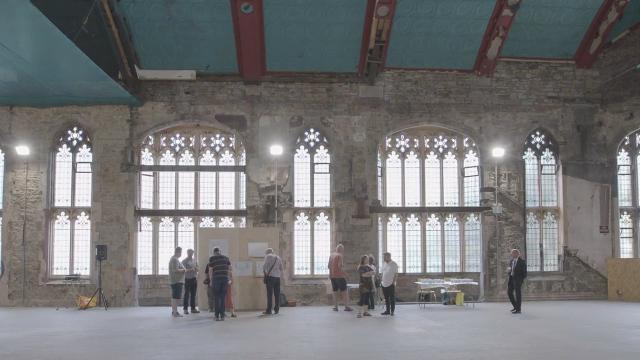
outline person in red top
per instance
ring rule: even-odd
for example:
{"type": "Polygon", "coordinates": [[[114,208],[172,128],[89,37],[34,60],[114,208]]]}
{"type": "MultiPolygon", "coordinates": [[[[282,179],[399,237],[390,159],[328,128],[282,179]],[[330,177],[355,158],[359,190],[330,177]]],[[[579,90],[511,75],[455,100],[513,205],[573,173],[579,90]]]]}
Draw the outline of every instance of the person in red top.
{"type": "Polygon", "coordinates": [[[328,265],[331,284],[332,286],[334,302],[334,311],[338,311],[339,299],[339,292],[343,297],[345,306],[344,311],[353,311],[349,306],[349,300],[348,296],[346,274],[344,270],[344,259],[343,261],[344,246],[340,244],[336,247],[336,251],[330,256],[328,265]]]}

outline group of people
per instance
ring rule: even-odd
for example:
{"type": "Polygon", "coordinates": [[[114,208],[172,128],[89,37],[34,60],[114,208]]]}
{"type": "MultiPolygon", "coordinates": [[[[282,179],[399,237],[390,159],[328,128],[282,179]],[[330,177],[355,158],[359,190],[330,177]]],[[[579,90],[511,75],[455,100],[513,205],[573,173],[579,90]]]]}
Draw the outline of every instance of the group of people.
{"type": "MultiPolygon", "coordinates": [[[[210,312],[214,313],[215,321],[224,321],[228,309],[232,318],[236,317],[232,287],[233,282],[231,262],[228,257],[222,254],[220,248],[213,248],[213,255],[209,258],[206,266],[204,283],[207,287],[208,307],[210,312]]],[[[200,312],[196,306],[197,282],[198,266],[192,249],[187,249],[187,257],[181,261],[182,253],[182,247],[177,247],[169,262],[169,278],[171,290],[172,317],[182,317],[178,310],[178,304],[182,301],[184,314],[189,314],[189,306],[193,315],[200,312]]],[[[273,253],[273,249],[269,248],[265,252],[263,271],[264,281],[267,291],[267,309],[263,314],[268,315],[279,312],[280,284],[280,278],[283,272],[283,266],[281,258],[273,253]]]]}
{"type": "MultiPolygon", "coordinates": [[[[376,269],[375,258],[371,255],[362,255],[357,270],[359,277],[359,297],[357,317],[359,318],[371,316],[370,310],[374,309],[376,289],[382,288],[386,310],[380,314],[393,316],[395,311],[395,291],[398,274],[398,265],[391,257],[391,253],[385,251],[380,269],[376,269]]],[[[187,257],[181,261],[182,249],[178,246],[169,262],[169,276],[171,288],[172,317],[183,317],[178,311],[178,304],[182,300],[184,314],[188,314],[189,305],[192,313],[199,313],[196,304],[198,266],[192,249],[187,250],[187,257]]],[[[227,309],[231,310],[231,317],[236,317],[231,288],[232,280],[231,262],[228,257],[222,254],[219,248],[215,247],[205,269],[209,311],[214,312],[216,321],[224,321],[227,309]]],[[[280,305],[280,292],[281,278],[284,272],[282,259],[274,253],[273,249],[269,248],[265,252],[263,268],[263,279],[267,292],[267,306],[262,315],[278,314],[280,305]]],[[[344,247],[341,243],[331,255],[328,262],[329,275],[333,293],[334,311],[339,311],[339,299],[343,299],[344,311],[353,311],[349,304],[347,277],[344,267],[344,247]]],[[[520,257],[520,252],[514,248],[511,252],[512,258],[507,269],[509,276],[508,295],[513,308],[511,312],[519,315],[522,310],[522,302],[521,287],[527,275],[526,261],[520,257]]]]}
{"type": "MultiPolygon", "coordinates": [[[[396,262],[392,260],[390,252],[383,253],[383,261],[378,272],[375,265],[375,258],[371,255],[362,255],[357,269],[359,276],[359,297],[357,318],[371,316],[370,310],[374,309],[376,289],[381,287],[385,301],[386,310],[380,315],[389,315],[393,316],[395,311],[395,290],[398,273],[398,266],[396,262]]],[[[328,264],[330,281],[333,293],[334,304],[333,311],[339,311],[339,300],[342,296],[344,303],[344,311],[351,311],[353,310],[349,305],[348,285],[344,268],[344,246],[341,244],[336,247],[335,252],[330,256],[328,264]]]]}

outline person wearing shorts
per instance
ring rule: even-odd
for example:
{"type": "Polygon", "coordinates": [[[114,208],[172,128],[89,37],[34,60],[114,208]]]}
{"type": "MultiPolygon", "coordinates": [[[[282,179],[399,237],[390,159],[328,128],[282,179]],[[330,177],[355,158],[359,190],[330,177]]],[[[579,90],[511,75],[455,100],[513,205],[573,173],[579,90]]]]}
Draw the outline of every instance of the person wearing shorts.
{"type": "Polygon", "coordinates": [[[169,265],[169,279],[171,290],[171,295],[172,317],[183,317],[178,311],[177,308],[182,299],[183,289],[185,278],[185,269],[180,259],[182,252],[181,246],[175,249],[174,255],[170,258],[169,265]]]}
{"type": "Polygon", "coordinates": [[[339,311],[339,295],[342,295],[344,302],[344,311],[353,311],[349,306],[349,300],[348,296],[346,274],[344,270],[344,259],[343,261],[344,246],[340,244],[336,247],[336,251],[330,256],[328,265],[329,271],[329,275],[333,292],[334,306],[333,311],[339,311]]]}

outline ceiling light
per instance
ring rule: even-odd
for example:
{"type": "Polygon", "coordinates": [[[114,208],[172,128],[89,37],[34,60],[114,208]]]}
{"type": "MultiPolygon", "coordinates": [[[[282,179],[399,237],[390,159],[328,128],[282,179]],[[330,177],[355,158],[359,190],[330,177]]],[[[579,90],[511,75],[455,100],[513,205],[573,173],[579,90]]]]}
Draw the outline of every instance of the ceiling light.
{"type": "Polygon", "coordinates": [[[30,155],[30,148],[26,145],[17,145],[15,148],[16,153],[20,156],[26,156],[30,155]]]}
{"type": "Polygon", "coordinates": [[[283,151],[283,147],[281,145],[275,144],[270,146],[270,154],[276,156],[282,155],[283,151]]]}

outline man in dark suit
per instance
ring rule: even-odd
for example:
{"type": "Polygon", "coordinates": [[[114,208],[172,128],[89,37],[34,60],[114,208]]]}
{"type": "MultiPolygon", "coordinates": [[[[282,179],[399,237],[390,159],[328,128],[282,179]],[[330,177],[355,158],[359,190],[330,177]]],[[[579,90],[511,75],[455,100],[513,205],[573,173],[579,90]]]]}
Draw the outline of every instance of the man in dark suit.
{"type": "Polygon", "coordinates": [[[509,270],[508,296],[514,308],[510,311],[514,314],[521,314],[521,302],[522,304],[521,288],[524,280],[527,276],[527,268],[525,260],[520,257],[520,251],[514,248],[511,252],[511,258],[509,270]]]}

